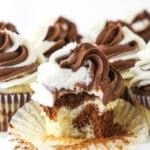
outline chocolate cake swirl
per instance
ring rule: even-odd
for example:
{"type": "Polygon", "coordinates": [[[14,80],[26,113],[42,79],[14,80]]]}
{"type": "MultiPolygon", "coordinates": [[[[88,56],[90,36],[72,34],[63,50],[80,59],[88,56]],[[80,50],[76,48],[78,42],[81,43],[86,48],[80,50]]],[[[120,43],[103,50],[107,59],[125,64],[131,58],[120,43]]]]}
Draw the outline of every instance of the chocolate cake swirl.
{"type": "Polygon", "coordinates": [[[19,78],[20,78],[27,75],[32,73],[36,71],[37,69],[38,63],[36,62],[30,64],[24,65],[19,65],[27,60],[29,54],[28,49],[25,45],[18,45],[18,47],[17,48],[13,47],[15,43],[13,43],[12,38],[11,40],[10,34],[13,34],[12,33],[4,31],[0,31],[0,81],[1,83],[4,82],[19,78]]]}
{"type": "Polygon", "coordinates": [[[129,59],[123,60],[119,59],[119,55],[121,55],[130,52],[134,51],[138,48],[138,44],[137,41],[133,40],[130,41],[130,42],[123,44],[121,44],[121,42],[124,38],[124,34],[122,30],[122,26],[128,26],[123,22],[117,21],[119,22],[114,22],[110,21],[112,22],[107,22],[104,28],[101,33],[97,36],[96,43],[99,47],[101,51],[102,50],[107,58],[110,59],[114,57],[118,56],[118,60],[116,60],[112,62],[110,62],[112,66],[118,70],[118,71],[122,71],[127,69],[135,65],[136,59],[129,59]]]}
{"type": "Polygon", "coordinates": [[[63,56],[57,59],[57,61],[62,68],[67,68],[72,69],[73,72],[77,71],[82,65],[89,61],[90,61],[89,65],[91,65],[87,67],[90,67],[90,73],[91,81],[89,85],[84,85],[81,83],[77,83],[77,85],[82,87],[83,88],[87,91],[93,90],[97,90],[101,89],[104,93],[103,99],[103,103],[106,104],[110,101],[114,100],[120,96],[122,92],[123,88],[123,82],[121,77],[119,73],[114,69],[110,66],[102,52],[95,46],[91,45],[93,44],[85,43],[84,43],[79,45],[71,52],[72,53],[68,56],[63,56]]]}
{"type": "Polygon", "coordinates": [[[63,17],[59,17],[54,24],[55,25],[49,26],[46,36],[45,36],[44,40],[48,41],[52,41],[56,42],[53,46],[44,53],[45,56],[48,57],[54,52],[58,49],[62,48],[62,47],[68,43],[76,41],[76,42],[80,42],[81,36],[82,35],[79,35],[75,24],[67,19],[63,17]]]}
{"type": "Polygon", "coordinates": [[[6,29],[16,33],[18,33],[17,29],[16,28],[13,24],[8,22],[9,23],[4,22],[0,22],[0,30],[2,30],[6,29]]]}
{"type": "Polygon", "coordinates": [[[135,16],[135,17],[130,24],[133,28],[136,33],[140,36],[147,42],[150,40],[150,13],[147,11],[145,10],[143,11],[135,16]],[[139,30],[134,28],[134,27],[137,23],[141,23],[144,22],[144,21],[148,22],[146,24],[148,25],[144,25],[143,23],[143,26],[144,28],[140,30],[139,28],[139,30]]]}

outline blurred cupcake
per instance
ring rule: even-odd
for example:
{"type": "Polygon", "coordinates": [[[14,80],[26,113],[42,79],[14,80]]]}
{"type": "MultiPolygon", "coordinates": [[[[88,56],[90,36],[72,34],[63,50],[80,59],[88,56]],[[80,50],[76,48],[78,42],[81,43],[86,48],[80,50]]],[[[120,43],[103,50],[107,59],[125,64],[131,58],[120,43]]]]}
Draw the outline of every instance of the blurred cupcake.
{"type": "Polygon", "coordinates": [[[137,51],[138,52],[144,49],[146,45],[144,41],[144,40],[134,33],[127,27],[130,27],[125,22],[121,21],[114,22],[110,21],[106,23],[104,27],[97,35],[96,41],[95,42],[99,47],[101,51],[103,51],[108,60],[112,66],[120,72],[123,78],[127,83],[126,83],[128,86],[128,80],[134,75],[128,70],[133,67],[138,59],[137,55],[137,51]]]}
{"type": "Polygon", "coordinates": [[[16,29],[15,25],[11,24],[13,23],[5,22],[1,21],[0,24],[0,30],[5,30],[6,29],[13,32],[18,33],[17,29],[16,29]]]}
{"type": "Polygon", "coordinates": [[[122,93],[124,89],[123,81],[120,74],[113,68],[109,64],[103,53],[94,45],[87,43],[75,44],[77,43],[71,43],[55,52],[51,55],[49,61],[39,66],[38,71],[37,82],[31,85],[35,92],[33,96],[34,101],[27,104],[16,113],[10,124],[9,133],[12,135],[16,135],[15,139],[20,142],[19,147],[23,145],[21,141],[27,141],[24,143],[31,143],[27,146],[34,148],[34,146],[39,149],[88,149],[104,149],[109,150],[113,147],[115,149],[125,148],[140,137],[145,138],[147,134],[147,127],[143,120],[140,116],[137,116],[138,112],[129,104],[118,99],[122,93]]]}
{"type": "Polygon", "coordinates": [[[69,20],[63,17],[59,17],[53,20],[50,20],[42,26],[39,29],[33,39],[33,43],[35,46],[40,58],[40,61],[43,62],[47,61],[50,55],[57,50],[61,48],[65,45],[71,42],[80,42],[81,36],[78,32],[75,24],[69,20]]]}
{"type": "Polygon", "coordinates": [[[150,128],[150,41],[147,46],[147,49],[139,53],[138,55],[140,59],[135,65],[135,66],[131,71],[135,74],[133,78],[130,83],[130,92],[132,100],[132,102],[135,104],[139,104],[136,106],[140,106],[141,109],[144,115],[145,116],[150,128]]]}
{"type": "Polygon", "coordinates": [[[11,117],[16,111],[19,107],[20,107],[26,102],[30,100],[30,98],[32,91],[29,85],[32,82],[36,75],[37,65],[38,67],[37,57],[31,46],[24,38],[17,34],[13,32],[6,30],[2,31],[1,29],[0,34],[0,117],[0,130],[3,131],[7,130],[8,123],[11,117]]]}
{"type": "Polygon", "coordinates": [[[135,13],[127,19],[127,21],[132,28],[133,28],[134,32],[138,34],[140,36],[147,42],[150,40],[150,12],[146,10],[144,10],[139,13],[135,13]]]}

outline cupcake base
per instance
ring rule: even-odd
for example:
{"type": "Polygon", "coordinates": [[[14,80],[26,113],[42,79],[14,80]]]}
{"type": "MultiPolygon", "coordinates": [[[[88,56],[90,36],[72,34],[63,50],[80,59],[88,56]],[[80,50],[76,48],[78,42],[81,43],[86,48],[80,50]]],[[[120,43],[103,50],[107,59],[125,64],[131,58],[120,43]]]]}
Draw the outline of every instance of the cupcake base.
{"type": "Polygon", "coordinates": [[[30,144],[32,144],[32,147],[40,149],[53,150],[53,149],[57,150],[72,150],[77,149],[75,150],[82,149],[88,150],[90,149],[97,150],[101,149],[112,150],[118,150],[122,149],[124,150],[128,149],[133,146],[134,143],[144,141],[148,135],[148,129],[147,125],[145,121],[137,109],[127,102],[120,100],[119,104],[118,105],[114,110],[114,123],[117,123],[121,125],[126,131],[126,133],[120,135],[116,135],[109,137],[105,138],[87,139],[83,138],[63,137],[58,137],[50,135],[47,134],[45,124],[44,118],[41,114],[43,110],[42,109],[39,104],[38,104],[34,102],[30,102],[26,104],[15,114],[10,123],[9,132],[11,134],[11,138],[15,139],[15,141],[24,140],[21,144],[18,142],[18,146],[22,146],[24,142],[30,144]]]}

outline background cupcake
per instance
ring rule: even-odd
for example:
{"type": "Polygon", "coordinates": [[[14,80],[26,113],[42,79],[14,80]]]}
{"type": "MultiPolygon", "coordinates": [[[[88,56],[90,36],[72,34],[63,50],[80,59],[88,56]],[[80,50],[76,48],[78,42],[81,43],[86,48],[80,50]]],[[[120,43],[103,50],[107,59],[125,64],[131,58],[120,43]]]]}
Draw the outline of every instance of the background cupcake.
{"type": "Polygon", "coordinates": [[[78,32],[75,24],[69,20],[63,17],[59,17],[53,20],[48,21],[45,25],[41,26],[37,32],[33,40],[33,42],[38,53],[40,58],[40,61],[43,62],[47,60],[52,53],[61,48],[65,45],[69,43],[70,42],[80,42],[81,36],[78,32]]]}
{"type": "Polygon", "coordinates": [[[134,31],[136,33],[140,36],[147,42],[150,40],[150,12],[148,10],[144,10],[138,13],[136,13],[131,16],[127,19],[127,21],[134,31]]]}
{"type": "Polygon", "coordinates": [[[133,67],[138,59],[137,55],[137,51],[138,52],[144,49],[146,45],[145,44],[144,40],[130,30],[125,23],[121,22],[115,22],[109,21],[111,22],[107,22],[104,27],[97,35],[97,37],[95,43],[99,46],[100,50],[104,52],[104,53],[111,65],[115,68],[120,72],[122,76],[126,81],[132,77],[134,75],[128,70],[133,67]]]}
{"type": "Polygon", "coordinates": [[[130,92],[132,100],[132,101],[134,104],[138,104],[138,106],[140,106],[143,113],[146,118],[146,119],[148,123],[150,128],[150,41],[147,46],[146,50],[142,51],[143,52],[138,53],[138,55],[140,59],[135,65],[135,66],[131,71],[135,74],[133,78],[130,83],[130,92]]]}
{"type": "Polygon", "coordinates": [[[13,32],[6,30],[2,31],[1,29],[0,34],[0,117],[0,130],[6,130],[10,119],[14,112],[26,102],[30,100],[30,96],[32,92],[32,91],[29,85],[32,82],[36,75],[37,65],[38,67],[37,57],[35,53],[35,52],[31,46],[24,38],[17,34],[13,32]]]}

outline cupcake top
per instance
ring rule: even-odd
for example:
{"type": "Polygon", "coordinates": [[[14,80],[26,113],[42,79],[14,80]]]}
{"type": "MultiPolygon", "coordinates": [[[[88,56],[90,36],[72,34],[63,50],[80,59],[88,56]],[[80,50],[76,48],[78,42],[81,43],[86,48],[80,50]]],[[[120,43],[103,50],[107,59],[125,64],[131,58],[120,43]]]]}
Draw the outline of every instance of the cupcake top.
{"type": "Polygon", "coordinates": [[[59,50],[58,50],[52,54],[48,62],[39,66],[38,70],[37,83],[32,84],[32,88],[35,90],[35,94],[33,95],[33,99],[44,105],[52,107],[55,102],[56,97],[58,98],[67,93],[79,94],[84,95],[83,93],[96,96],[100,98],[105,105],[110,101],[114,100],[119,97],[122,93],[123,89],[123,82],[121,77],[119,73],[110,66],[107,60],[101,51],[95,46],[91,44],[87,43],[78,44],[74,43],[71,43],[66,46],[59,50]]]}
{"type": "Polygon", "coordinates": [[[147,42],[150,40],[150,13],[147,11],[145,10],[139,13],[135,13],[137,14],[133,15],[129,22],[129,23],[135,32],[136,33],[140,36],[147,42]]]}
{"type": "Polygon", "coordinates": [[[5,22],[0,22],[0,30],[2,30],[6,29],[16,33],[18,33],[17,29],[16,29],[15,25],[11,24],[13,23],[5,22]]]}
{"type": "Polygon", "coordinates": [[[38,31],[33,41],[36,46],[35,46],[40,56],[40,58],[42,62],[47,60],[52,53],[61,48],[65,45],[70,42],[80,42],[81,36],[78,32],[75,24],[69,20],[63,17],[59,17],[52,21],[53,20],[51,20],[47,22],[44,26],[41,26],[41,27],[38,31]]]}
{"type": "Polygon", "coordinates": [[[147,46],[146,50],[143,51],[138,53],[138,55],[140,59],[140,61],[138,61],[135,65],[135,67],[130,70],[135,74],[133,78],[130,83],[130,85],[133,91],[134,92],[138,94],[145,95],[150,95],[150,41],[147,46]]]}
{"type": "Polygon", "coordinates": [[[126,79],[132,77],[132,75],[129,71],[130,68],[134,66],[135,62],[138,60],[137,53],[139,51],[145,48],[145,44],[144,40],[137,35],[132,32],[128,27],[132,28],[129,25],[122,21],[113,22],[111,21],[109,22],[107,22],[104,27],[99,33],[97,37],[95,42],[99,47],[101,51],[103,51],[108,60],[114,68],[116,68],[122,75],[124,79],[126,79]]]}
{"type": "Polygon", "coordinates": [[[35,53],[35,52],[31,46],[22,36],[10,31],[6,30],[2,31],[0,31],[0,90],[6,89],[14,86],[28,83],[31,80],[35,77],[38,64],[37,61],[37,56],[35,53]]]}

